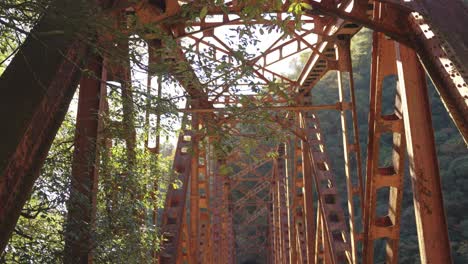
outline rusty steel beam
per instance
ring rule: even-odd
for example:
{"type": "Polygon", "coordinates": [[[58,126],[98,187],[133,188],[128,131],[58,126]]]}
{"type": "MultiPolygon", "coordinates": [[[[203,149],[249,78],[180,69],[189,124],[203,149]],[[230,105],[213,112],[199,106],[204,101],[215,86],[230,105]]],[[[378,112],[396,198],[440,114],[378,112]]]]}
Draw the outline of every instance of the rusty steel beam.
{"type": "Polygon", "coordinates": [[[223,206],[223,176],[220,172],[221,160],[217,160],[215,156],[214,160],[215,163],[213,171],[213,183],[212,202],[213,200],[212,209],[213,220],[212,227],[212,233],[211,231],[213,246],[212,248],[213,252],[213,263],[221,263],[223,258],[222,254],[223,250],[222,245],[222,227],[221,229],[222,221],[221,219],[223,211],[221,210],[223,206]]]}
{"type": "Polygon", "coordinates": [[[288,180],[287,171],[287,165],[285,157],[286,155],[286,147],[284,143],[281,143],[278,148],[278,154],[279,156],[276,160],[276,183],[279,206],[279,218],[280,230],[282,258],[285,264],[291,263],[290,254],[290,237],[289,233],[291,228],[289,224],[290,211],[289,206],[290,201],[289,198],[287,180],[288,180]]]}
{"type": "Polygon", "coordinates": [[[324,250],[323,235],[324,237],[323,230],[323,219],[321,215],[320,205],[320,201],[318,201],[317,206],[316,221],[315,242],[315,254],[314,259],[315,263],[325,263],[324,258],[324,250]]]}
{"type": "MultiPolygon", "coordinates": [[[[304,142],[301,142],[302,146],[302,159],[303,163],[304,183],[304,189],[305,211],[305,216],[307,233],[306,234],[307,242],[307,246],[308,260],[311,262],[314,257],[315,253],[314,233],[316,228],[315,223],[316,223],[314,213],[315,212],[314,205],[315,201],[314,200],[313,188],[314,176],[314,167],[309,156],[310,154],[304,142]]],[[[301,112],[298,117],[299,117],[299,124],[303,130],[307,129],[307,124],[304,119],[303,112],[301,112]]],[[[312,101],[311,97],[307,96],[303,98],[303,103],[306,105],[310,105],[312,101]]]]}
{"type": "Polygon", "coordinates": [[[430,31],[434,32],[444,44],[443,47],[450,56],[456,65],[459,71],[464,73],[465,81],[468,73],[468,68],[467,64],[468,60],[468,36],[466,33],[466,26],[468,23],[468,6],[460,0],[447,0],[443,1],[429,0],[422,0],[415,3],[418,13],[427,19],[430,25],[430,31]]]}
{"type": "Polygon", "coordinates": [[[281,240],[281,236],[279,218],[279,200],[276,181],[277,177],[277,167],[275,162],[272,172],[273,172],[273,179],[270,190],[271,197],[272,201],[271,220],[270,224],[272,228],[273,258],[275,263],[282,263],[283,261],[282,255],[281,240]]]}
{"type": "Polygon", "coordinates": [[[209,158],[207,151],[209,147],[209,144],[206,138],[199,142],[197,159],[198,159],[197,169],[199,201],[198,199],[199,207],[199,233],[198,237],[199,249],[199,259],[200,263],[205,263],[207,264],[212,263],[212,257],[211,226],[210,203],[210,178],[211,174],[208,169],[209,164],[208,159],[209,158]]]}
{"type": "Polygon", "coordinates": [[[383,82],[386,77],[393,76],[397,73],[395,51],[395,42],[386,38],[382,33],[373,32],[373,43],[370,92],[369,130],[365,203],[364,214],[363,247],[363,263],[374,263],[374,240],[386,238],[386,250],[385,255],[386,262],[391,264],[398,263],[398,257],[401,220],[401,207],[403,191],[403,183],[406,146],[404,138],[404,134],[401,100],[401,88],[399,84],[394,87],[387,87],[395,90],[395,100],[393,114],[382,114],[383,94],[383,82]],[[381,149],[382,136],[389,132],[392,136],[392,160],[390,166],[383,167],[378,163],[385,151],[381,149]],[[388,189],[384,202],[378,200],[378,191],[388,189]],[[389,209],[383,214],[377,215],[377,207],[383,204],[389,209]]]}
{"type": "MultiPolygon", "coordinates": [[[[305,210],[306,212],[306,203],[304,193],[304,185],[305,187],[304,173],[303,146],[301,140],[296,138],[294,139],[293,162],[293,175],[291,192],[292,200],[292,224],[291,222],[292,230],[292,236],[291,241],[293,245],[290,247],[293,249],[292,256],[292,263],[309,263],[308,254],[308,236],[313,235],[307,233],[307,220],[305,210]]],[[[293,121],[299,123],[296,129],[300,129],[300,113],[296,113],[293,121]]]]}
{"type": "MultiPolygon", "coordinates": [[[[463,138],[467,146],[468,144],[468,71],[466,53],[465,47],[465,54],[458,49],[454,50],[452,48],[453,40],[457,38],[455,34],[450,34],[452,37],[448,45],[446,40],[439,35],[439,32],[435,31],[427,21],[429,17],[427,18],[417,13],[412,13],[410,19],[410,24],[415,36],[415,47],[421,61],[423,62],[424,66],[436,88],[446,108],[463,138]]],[[[437,12],[452,12],[450,10],[456,10],[449,8],[443,8],[437,12]]],[[[453,18],[448,14],[444,14],[441,17],[453,18]]],[[[467,15],[461,18],[466,20],[467,15]]],[[[460,46],[455,43],[458,48],[460,46]]]]}
{"type": "MultiPolygon", "coordinates": [[[[192,147],[191,152],[191,164],[190,168],[191,172],[190,177],[190,194],[189,203],[190,207],[189,234],[190,239],[189,242],[189,259],[191,263],[197,264],[200,262],[199,249],[199,217],[200,213],[199,194],[200,196],[199,189],[198,179],[199,149],[200,136],[198,128],[200,124],[200,120],[198,115],[192,115],[192,127],[194,135],[192,147]]],[[[196,107],[197,102],[192,101],[192,107],[196,107]]]]}
{"type": "Polygon", "coordinates": [[[270,182],[266,181],[264,181],[254,186],[252,189],[245,193],[243,197],[235,201],[232,206],[234,210],[239,210],[245,205],[248,200],[249,199],[255,197],[260,192],[266,189],[270,184],[270,182]]]}
{"type": "Polygon", "coordinates": [[[421,263],[452,263],[451,253],[445,212],[443,204],[441,181],[435,145],[430,106],[425,78],[425,73],[417,58],[415,51],[401,44],[396,44],[397,71],[401,86],[401,100],[410,171],[413,188],[413,195],[421,263]]]}
{"type": "Polygon", "coordinates": [[[3,127],[0,131],[1,144],[0,155],[0,253],[4,249],[19,217],[21,209],[29,197],[34,183],[38,176],[53,140],[63,120],[78,83],[81,73],[80,68],[88,57],[88,45],[80,40],[89,36],[85,33],[79,38],[78,34],[81,27],[87,25],[85,20],[82,25],[69,25],[64,19],[65,15],[73,22],[81,15],[74,11],[84,8],[82,1],[56,1],[31,32],[19,49],[17,53],[0,78],[0,87],[3,93],[0,99],[0,118],[3,122],[3,127]],[[39,34],[42,32],[64,32],[64,34],[39,34]]]}
{"type": "Polygon", "coordinates": [[[351,249],[348,231],[346,227],[343,209],[341,207],[339,200],[340,195],[336,187],[336,181],[330,166],[330,161],[324,147],[324,139],[320,127],[319,121],[316,115],[311,112],[306,112],[303,116],[304,128],[306,132],[306,141],[304,141],[304,149],[308,154],[304,157],[309,159],[312,169],[316,189],[318,196],[320,212],[323,221],[322,230],[324,234],[323,240],[325,259],[329,258],[328,263],[352,263],[351,249]]]}
{"type": "Polygon", "coordinates": [[[255,107],[234,107],[212,108],[206,108],[182,109],[178,109],[178,111],[186,113],[202,113],[223,112],[227,112],[237,110],[250,110],[255,111],[253,110],[272,111],[296,111],[294,112],[303,111],[309,111],[314,110],[312,111],[325,110],[336,110],[341,111],[342,109],[346,109],[350,107],[350,104],[345,102],[338,102],[334,104],[324,105],[297,105],[279,106],[261,107],[263,106],[255,107]]]}
{"type": "Polygon", "coordinates": [[[186,128],[188,122],[187,117],[184,117],[182,123],[182,132],[179,136],[175,153],[173,165],[178,180],[182,183],[180,189],[175,189],[171,183],[168,188],[164,209],[162,216],[161,231],[166,237],[166,241],[162,242],[162,249],[159,255],[159,263],[164,264],[174,264],[179,260],[187,257],[186,249],[188,245],[182,245],[183,240],[187,240],[188,234],[183,230],[187,230],[186,220],[186,204],[187,192],[189,188],[189,180],[191,172],[191,162],[190,149],[193,139],[193,131],[186,128]]]}
{"type": "Polygon", "coordinates": [[[96,203],[98,179],[98,168],[96,163],[98,155],[98,130],[100,106],[101,89],[106,89],[106,72],[103,59],[96,56],[88,63],[87,68],[92,75],[82,77],[80,83],[78,106],[74,144],[74,152],[72,164],[71,187],[69,200],[67,205],[68,211],[65,238],[65,245],[64,262],[69,263],[93,263],[93,252],[96,245],[94,240],[93,242],[96,208],[96,203]]]}
{"type": "Polygon", "coordinates": [[[359,137],[359,131],[357,117],[355,91],[352,66],[351,51],[350,46],[351,40],[349,35],[345,35],[336,41],[335,46],[338,65],[337,75],[339,99],[342,104],[349,100],[351,106],[350,109],[344,109],[340,113],[344,159],[346,182],[347,199],[349,219],[351,254],[352,263],[357,263],[357,241],[356,237],[360,234],[357,230],[358,219],[363,219],[356,215],[355,204],[355,198],[359,200],[358,208],[364,209],[364,197],[362,185],[363,179],[361,165],[362,164],[359,137]],[[346,95],[344,78],[348,75],[348,81],[349,99],[346,95]],[[352,168],[351,161],[354,154],[355,160],[354,169],[352,168]],[[352,122],[352,132],[348,131],[348,124],[352,122]],[[349,120],[346,110],[350,110],[351,114],[351,120],[349,120]],[[353,175],[351,171],[355,170],[355,179],[352,179],[353,175]]]}
{"type": "Polygon", "coordinates": [[[234,249],[235,239],[233,226],[233,219],[232,210],[229,206],[231,198],[230,195],[231,191],[231,187],[226,177],[224,177],[223,196],[222,200],[223,202],[224,214],[222,214],[222,245],[223,253],[222,251],[223,260],[222,264],[231,264],[235,263],[236,254],[234,249]]]}

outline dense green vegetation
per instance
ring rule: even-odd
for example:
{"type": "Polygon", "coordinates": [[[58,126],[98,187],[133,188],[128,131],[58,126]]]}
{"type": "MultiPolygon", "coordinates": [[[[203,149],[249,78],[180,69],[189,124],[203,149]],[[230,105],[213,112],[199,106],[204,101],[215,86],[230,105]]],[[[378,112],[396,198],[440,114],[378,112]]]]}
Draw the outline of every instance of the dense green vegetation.
{"type": "MultiPolygon", "coordinates": [[[[169,144],[163,144],[161,155],[157,156],[149,152],[140,144],[137,149],[137,164],[132,174],[128,175],[125,170],[129,165],[126,157],[124,140],[114,139],[112,143],[112,148],[101,147],[105,149],[101,156],[98,197],[96,230],[94,239],[96,246],[95,260],[99,263],[149,263],[151,257],[150,253],[153,248],[157,250],[160,238],[156,227],[152,222],[152,213],[154,209],[159,210],[163,207],[164,195],[167,185],[171,181],[172,151],[173,147],[169,144]],[[153,184],[160,186],[154,194],[153,184]]],[[[70,178],[72,165],[75,111],[70,111],[53,144],[39,179],[35,185],[31,198],[24,208],[6,251],[0,258],[0,263],[62,263],[64,244],[64,231],[66,216],[66,204],[69,197],[70,178]]],[[[114,128],[112,133],[118,133],[119,128],[114,128]]],[[[117,119],[116,115],[107,118],[117,119]]],[[[140,133],[142,138],[145,133],[140,133]]]]}

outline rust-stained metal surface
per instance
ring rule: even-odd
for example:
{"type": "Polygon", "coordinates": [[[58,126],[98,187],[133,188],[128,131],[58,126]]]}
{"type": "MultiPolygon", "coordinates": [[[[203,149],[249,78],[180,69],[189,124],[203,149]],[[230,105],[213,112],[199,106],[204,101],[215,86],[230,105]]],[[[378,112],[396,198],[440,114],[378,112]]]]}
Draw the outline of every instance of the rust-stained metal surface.
{"type": "Polygon", "coordinates": [[[88,76],[82,76],[80,83],[80,88],[78,102],[78,106],[74,144],[74,152],[72,168],[71,182],[70,199],[67,205],[68,212],[65,236],[65,262],[87,263],[93,261],[92,249],[96,246],[93,242],[96,210],[96,205],[98,182],[98,173],[96,164],[98,160],[98,132],[100,107],[102,104],[100,100],[102,94],[101,89],[104,89],[104,94],[106,94],[106,72],[103,59],[96,57],[88,63],[87,68],[92,74],[88,76]]]}
{"type": "Polygon", "coordinates": [[[443,203],[440,174],[436,152],[430,107],[424,70],[417,58],[415,51],[401,44],[395,43],[398,78],[401,82],[401,99],[403,119],[412,186],[418,236],[419,249],[422,263],[451,263],[452,259],[448,235],[446,215],[443,203]]]}
{"type": "MultiPolygon", "coordinates": [[[[29,36],[22,45],[18,52],[0,78],[0,86],[3,93],[0,99],[0,117],[2,121],[0,151],[0,251],[3,251],[19,217],[21,209],[27,200],[54,138],[63,120],[74,93],[80,77],[80,70],[78,66],[82,66],[88,54],[88,48],[86,44],[78,41],[78,36],[71,34],[66,37],[58,36],[43,36],[39,37],[29,36]]],[[[63,24],[58,24],[55,17],[45,15],[31,33],[44,32],[60,29],[63,24]]]]}
{"type": "Polygon", "coordinates": [[[394,41],[386,39],[382,33],[374,33],[373,44],[370,101],[369,134],[368,146],[365,206],[364,210],[363,253],[366,263],[372,263],[374,259],[374,244],[376,240],[386,238],[386,262],[391,263],[398,263],[399,239],[401,220],[401,207],[403,191],[403,182],[406,145],[404,137],[403,118],[401,102],[401,90],[400,85],[390,88],[395,90],[395,103],[393,113],[384,115],[382,111],[383,91],[383,82],[386,77],[393,76],[397,73],[394,41]],[[384,133],[392,134],[392,162],[390,166],[383,167],[378,163],[384,150],[380,148],[384,133]],[[385,204],[384,208],[388,208],[387,212],[377,212],[377,206],[381,206],[385,204]],[[379,191],[383,192],[386,199],[378,199],[379,191]]]}

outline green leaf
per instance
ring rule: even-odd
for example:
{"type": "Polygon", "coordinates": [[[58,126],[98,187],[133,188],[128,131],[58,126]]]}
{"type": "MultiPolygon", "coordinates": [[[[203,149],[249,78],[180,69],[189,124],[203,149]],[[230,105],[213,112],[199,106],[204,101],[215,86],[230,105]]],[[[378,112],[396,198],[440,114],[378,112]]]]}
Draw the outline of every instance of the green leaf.
{"type": "Polygon", "coordinates": [[[200,12],[200,17],[202,20],[205,16],[206,18],[206,16],[208,12],[208,7],[206,6],[204,6],[200,12]]]}
{"type": "Polygon", "coordinates": [[[303,2],[299,4],[301,5],[300,6],[305,9],[310,10],[312,10],[313,9],[311,5],[307,3],[303,2]]]}
{"type": "Polygon", "coordinates": [[[295,2],[291,4],[288,9],[288,12],[293,12],[294,11],[297,4],[297,2],[296,4],[295,2]]]}

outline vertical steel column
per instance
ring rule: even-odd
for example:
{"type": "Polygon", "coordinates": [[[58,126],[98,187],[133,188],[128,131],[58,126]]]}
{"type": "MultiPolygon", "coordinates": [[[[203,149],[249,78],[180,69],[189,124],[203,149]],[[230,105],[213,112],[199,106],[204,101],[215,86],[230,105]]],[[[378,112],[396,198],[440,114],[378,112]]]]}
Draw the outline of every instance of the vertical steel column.
{"type": "Polygon", "coordinates": [[[87,67],[93,76],[82,76],[80,84],[78,108],[74,143],[75,147],[73,158],[72,168],[70,198],[67,204],[68,212],[65,236],[65,245],[64,262],[71,263],[93,263],[93,250],[95,246],[94,235],[94,230],[98,177],[98,168],[96,163],[97,159],[98,149],[97,143],[98,137],[99,113],[101,89],[105,89],[105,84],[106,72],[103,65],[103,59],[96,56],[89,63],[87,67]]]}
{"type": "Polygon", "coordinates": [[[188,240],[189,236],[187,222],[189,218],[186,216],[188,211],[187,207],[188,205],[187,201],[189,190],[191,170],[191,164],[190,147],[194,139],[193,131],[190,131],[187,122],[187,116],[183,116],[182,125],[183,132],[181,132],[179,136],[175,153],[173,167],[178,179],[182,184],[181,188],[175,189],[170,184],[167,192],[164,210],[162,215],[161,228],[161,232],[166,235],[166,239],[163,243],[159,258],[159,264],[170,264],[181,263],[181,261],[188,259],[189,255],[188,248],[189,250],[188,240]]]}
{"type": "MultiPolygon", "coordinates": [[[[220,252],[214,252],[219,258],[219,262],[214,263],[230,264],[234,264],[234,256],[233,252],[234,248],[233,242],[234,240],[232,228],[232,208],[230,204],[230,184],[229,179],[227,174],[221,172],[220,168],[226,164],[226,160],[218,160],[218,175],[219,189],[219,202],[218,206],[219,214],[219,245],[218,245],[220,252]]],[[[212,241],[215,243],[217,241],[212,241]]]]}
{"type": "Polygon", "coordinates": [[[273,232],[274,254],[274,259],[275,263],[282,263],[283,261],[282,257],[281,242],[280,219],[279,207],[278,176],[278,165],[277,160],[273,160],[273,176],[272,183],[270,186],[270,194],[272,198],[272,214],[271,212],[272,217],[271,223],[273,227],[273,232]]]}
{"type": "MultiPolygon", "coordinates": [[[[302,154],[304,178],[305,213],[306,217],[307,239],[307,244],[308,260],[310,263],[314,259],[315,253],[315,237],[314,233],[316,232],[315,222],[316,222],[314,215],[315,211],[314,206],[313,190],[314,180],[314,174],[313,165],[309,156],[310,152],[304,147],[304,144],[301,140],[302,148],[302,154]]],[[[312,105],[312,99],[310,91],[306,94],[305,94],[302,100],[303,105],[312,105]]],[[[306,124],[302,113],[299,114],[300,120],[300,124],[302,129],[306,128],[306,124]]]]}
{"type": "Polygon", "coordinates": [[[216,161],[214,172],[213,183],[213,193],[212,197],[213,205],[211,211],[213,215],[212,232],[211,231],[213,246],[212,248],[213,252],[213,263],[222,263],[224,254],[223,250],[222,231],[221,227],[222,223],[223,197],[223,176],[220,172],[221,161],[217,160],[216,161]]]}
{"type": "Polygon", "coordinates": [[[189,253],[189,242],[188,221],[187,212],[185,209],[182,219],[182,229],[179,247],[178,252],[179,261],[175,263],[188,263],[189,253]]]}
{"type": "Polygon", "coordinates": [[[387,39],[382,33],[373,33],[372,68],[370,90],[369,133],[368,146],[366,188],[366,206],[364,214],[363,253],[363,263],[374,263],[374,240],[386,238],[386,263],[398,263],[398,256],[401,210],[401,205],[403,190],[404,162],[406,147],[404,138],[403,119],[401,106],[400,83],[395,87],[385,87],[395,89],[396,93],[393,113],[385,115],[382,112],[384,77],[393,77],[396,73],[394,41],[387,39]],[[379,167],[379,161],[382,155],[380,146],[382,137],[386,133],[391,133],[393,139],[392,150],[392,165],[387,167],[379,167]],[[385,215],[377,215],[377,205],[383,201],[378,201],[378,190],[382,190],[388,187],[389,193],[384,202],[388,210],[385,215]]]}
{"type": "MultiPolygon", "coordinates": [[[[297,256],[296,263],[309,263],[308,258],[307,247],[308,249],[307,240],[307,233],[306,224],[305,207],[304,184],[304,172],[303,149],[302,141],[296,137],[294,147],[295,145],[294,154],[294,161],[293,168],[294,166],[293,189],[293,201],[292,205],[294,224],[293,229],[294,227],[296,235],[295,242],[296,240],[297,256]]],[[[297,129],[302,127],[301,114],[296,112],[295,120],[297,129]]]]}
{"type": "Polygon", "coordinates": [[[278,176],[277,180],[278,190],[279,203],[280,224],[282,245],[283,263],[287,264],[291,263],[290,256],[290,240],[289,232],[290,228],[288,218],[289,220],[289,197],[287,185],[287,177],[286,148],[285,144],[281,143],[278,149],[279,156],[277,160],[277,172],[278,176]]]}
{"type": "Polygon", "coordinates": [[[362,175],[359,133],[357,118],[355,94],[350,47],[351,36],[347,35],[343,35],[335,44],[336,58],[338,62],[337,78],[338,82],[339,102],[343,105],[340,112],[341,120],[344,159],[347,193],[350,232],[351,258],[353,263],[357,263],[356,240],[357,232],[355,224],[358,218],[355,214],[355,209],[354,198],[358,198],[359,206],[362,210],[364,206],[363,202],[362,175]],[[349,79],[349,94],[350,100],[347,101],[345,92],[344,81],[344,76],[346,72],[349,79]],[[355,165],[356,179],[352,179],[351,155],[355,154],[356,165],[355,165]],[[350,120],[347,115],[349,109],[351,111],[352,127],[352,141],[349,137],[348,126],[350,120]]]}
{"type": "MultiPolygon", "coordinates": [[[[208,170],[208,157],[207,153],[208,145],[208,140],[206,137],[198,142],[198,147],[197,166],[198,170],[197,175],[198,175],[199,211],[199,234],[198,238],[199,248],[199,259],[200,263],[207,264],[211,263],[211,252],[212,252],[210,240],[211,240],[210,230],[211,226],[210,206],[209,202],[210,198],[210,182],[208,170]]],[[[200,122],[200,131],[201,129],[202,123],[200,122]]]]}
{"type": "Polygon", "coordinates": [[[413,50],[401,44],[396,44],[396,52],[398,76],[401,84],[403,116],[410,168],[413,190],[413,195],[420,253],[422,263],[451,263],[452,261],[443,201],[438,163],[435,146],[430,107],[427,91],[425,73],[413,50]]]}
{"type": "Polygon", "coordinates": [[[222,227],[224,239],[223,240],[224,245],[224,249],[226,253],[226,257],[223,263],[230,264],[234,264],[236,259],[235,250],[235,238],[233,230],[233,216],[231,202],[231,185],[226,174],[224,178],[223,193],[223,208],[225,208],[225,212],[223,215],[222,227]]]}
{"type": "Polygon", "coordinates": [[[330,166],[330,161],[325,151],[323,134],[321,132],[319,121],[316,115],[311,112],[306,112],[303,117],[304,129],[306,136],[306,141],[303,141],[305,152],[307,153],[306,157],[309,161],[311,165],[319,201],[318,205],[321,211],[322,219],[323,223],[322,228],[324,235],[323,241],[324,245],[325,259],[326,263],[352,263],[351,256],[351,249],[344,216],[344,213],[339,201],[339,193],[336,187],[335,179],[330,166]],[[326,262],[329,255],[330,259],[326,262]]]}
{"type": "Polygon", "coordinates": [[[294,207],[293,203],[295,190],[294,174],[295,175],[293,170],[291,173],[291,167],[294,169],[294,152],[291,152],[290,148],[293,144],[290,139],[289,143],[285,144],[285,151],[284,149],[285,157],[285,180],[284,182],[285,186],[286,198],[287,202],[286,206],[288,215],[287,223],[288,227],[288,238],[289,242],[287,246],[289,251],[288,255],[289,257],[289,262],[293,264],[297,262],[297,254],[296,235],[296,231],[294,221],[295,213],[292,211],[294,207]],[[288,165],[292,159],[292,166],[288,165]]]}
{"type": "Polygon", "coordinates": [[[275,263],[274,260],[273,256],[272,258],[273,253],[272,242],[272,226],[271,224],[269,210],[268,211],[266,218],[268,224],[268,228],[267,237],[268,237],[267,242],[267,251],[268,249],[267,256],[267,263],[275,263]]]}
{"type": "MultiPolygon", "coordinates": [[[[287,178],[286,180],[288,196],[288,213],[289,239],[290,243],[289,247],[290,251],[290,263],[297,263],[298,248],[297,247],[297,238],[295,224],[295,205],[294,207],[295,201],[295,194],[296,190],[295,185],[295,179],[296,175],[295,170],[295,140],[290,140],[288,145],[286,143],[286,154],[288,155],[287,160],[293,161],[291,167],[293,171],[289,172],[289,166],[286,166],[287,170],[287,178]],[[292,150],[288,149],[292,147],[292,150]]],[[[292,119],[294,121],[294,115],[292,119]]]]}
{"type": "MultiPolygon", "coordinates": [[[[200,122],[199,119],[198,114],[194,113],[192,115],[192,124],[193,138],[192,151],[191,166],[190,189],[190,226],[189,230],[190,234],[190,243],[189,247],[190,251],[189,258],[189,262],[195,264],[199,264],[200,260],[199,255],[199,242],[200,244],[199,235],[199,217],[200,213],[199,192],[199,185],[198,181],[199,149],[200,135],[199,126],[200,122]]],[[[191,106],[192,108],[196,108],[198,106],[196,101],[192,99],[191,106]]]]}
{"type": "Polygon", "coordinates": [[[315,245],[315,250],[314,263],[324,263],[324,244],[322,239],[323,235],[323,223],[321,213],[320,206],[319,204],[317,205],[316,222],[315,245]]]}

